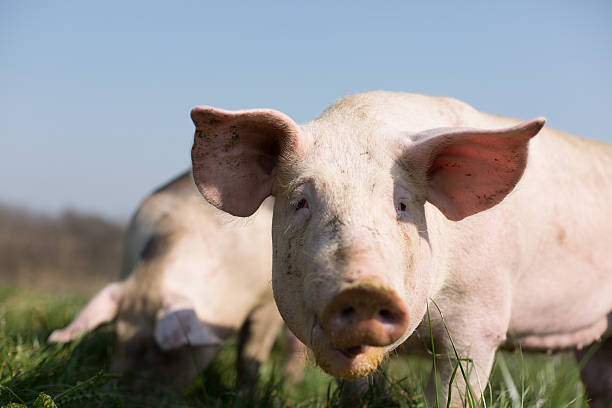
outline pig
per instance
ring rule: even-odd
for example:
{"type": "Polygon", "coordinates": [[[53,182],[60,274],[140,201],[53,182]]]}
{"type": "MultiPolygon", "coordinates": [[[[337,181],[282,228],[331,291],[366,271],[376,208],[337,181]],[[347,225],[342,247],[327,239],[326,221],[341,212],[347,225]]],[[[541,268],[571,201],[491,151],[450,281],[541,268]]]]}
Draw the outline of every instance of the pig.
{"type": "Polygon", "coordinates": [[[117,344],[111,367],[112,372],[137,374],[138,378],[149,377],[178,388],[186,386],[206,367],[229,336],[240,331],[239,345],[238,376],[241,385],[249,387],[254,382],[258,366],[267,356],[282,323],[274,302],[271,285],[271,204],[267,203],[247,221],[228,216],[207,203],[196,190],[190,170],[162,187],[146,198],[131,220],[125,236],[120,281],[108,284],[88,303],[68,327],[52,332],[49,342],[66,342],[76,339],[103,323],[114,321],[117,344]]]}
{"type": "MultiPolygon", "coordinates": [[[[191,116],[196,128],[192,153],[193,176],[200,193],[215,207],[236,216],[250,216],[269,195],[275,198],[272,227],[274,297],[283,319],[294,334],[313,351],[316,362],[325,371],[338,378],[360,378],[374,372],[385,356],[401,344],[428,344],[431,328],[436,354],[448,356],[436,362],[442,386],[437,389],[432,371],[426,390],[428,401],[445,401],[450,391],[451,406],[461,406],[469,391],[478,400],[488,380],[497,348],[511,343],[538,350],[579,349],[599,340],[609,327],[612,304],[612,216],[612,146],[582,139],[544,126],[544,118],[523,121],[480,112],[457,99],[412,94],[376,91],[343,97],[315,120],[300,126],[280,111],[261,109],[232,111],[203,106],[192,109],[191,116]],[[458,376],[450,383],[456,364],[458,376]]],[[[591,388],[595,404],[602,404],[612,393],[611,343],[607,340],[592,359],[599,361],[599,388],[591,388]]]]}

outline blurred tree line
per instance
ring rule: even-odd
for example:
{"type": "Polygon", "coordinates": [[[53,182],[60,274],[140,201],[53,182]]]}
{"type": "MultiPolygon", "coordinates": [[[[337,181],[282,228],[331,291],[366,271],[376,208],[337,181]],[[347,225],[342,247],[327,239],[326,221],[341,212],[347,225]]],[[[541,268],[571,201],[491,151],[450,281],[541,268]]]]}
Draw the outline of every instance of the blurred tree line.
{"type": "Polygon", "coordinates": [[[41,284],[52,282],[60,283],[69,287],[73,284],[82,286],[91,283],[116,279],[119,273],[124,225],[93,215],[88,215],[68,210],[57,216],[43,215],[14,206],[0,204],[0,277],[1,281],[41,284]]]}

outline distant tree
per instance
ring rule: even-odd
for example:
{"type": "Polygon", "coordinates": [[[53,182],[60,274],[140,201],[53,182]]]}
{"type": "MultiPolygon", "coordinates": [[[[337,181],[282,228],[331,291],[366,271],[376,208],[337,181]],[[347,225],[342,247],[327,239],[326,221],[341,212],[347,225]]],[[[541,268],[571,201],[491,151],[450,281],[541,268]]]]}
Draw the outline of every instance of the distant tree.
{"type": "Polygon", "coordinates": [[[25,274],[32,277],[50,273],[67,278],[76,277],[83,278],[92,277],[113,279],[118,276],[120,261],[124,226],[119,223],[94,215],[81,214],[72,210],[68,210],[58,216],[43,215],[14,206],[0,204],[0,280],[14,280],[25,274]]]}

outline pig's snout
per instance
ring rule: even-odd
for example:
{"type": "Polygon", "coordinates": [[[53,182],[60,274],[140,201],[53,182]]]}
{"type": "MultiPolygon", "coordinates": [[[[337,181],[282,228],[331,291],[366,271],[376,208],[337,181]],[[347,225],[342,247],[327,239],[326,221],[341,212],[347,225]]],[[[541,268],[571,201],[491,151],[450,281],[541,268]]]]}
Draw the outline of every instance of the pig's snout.
{"type": "Polygon", "coordinates": [[[358,348],[362,346],[373,346],[382,347],[392,344],[402,336],[408,325],[408,314],[404,303],[392,289],[378,282],[367,281],[358,283],[342,290],[335,295],[324,310],[321,321],[321,327],[335,347],[344,350],[358,348]]]}

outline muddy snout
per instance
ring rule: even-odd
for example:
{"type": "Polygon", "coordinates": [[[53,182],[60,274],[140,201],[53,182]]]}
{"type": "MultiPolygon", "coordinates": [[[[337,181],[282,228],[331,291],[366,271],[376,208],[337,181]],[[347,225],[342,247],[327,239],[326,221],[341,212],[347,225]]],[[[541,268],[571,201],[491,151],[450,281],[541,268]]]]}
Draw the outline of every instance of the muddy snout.
{"type": "Polygon", "coordinates": [[[382,347],[392,344],[402,336],[408,325],[408,315],[405,304],[392,289],[378,282],[367,281],[358,283],[343,289],[334,296],[324,310],[321,320],[321,327],[330,340],[334,347],[345,350],[362,346],[371,346],[382,347]]]}

